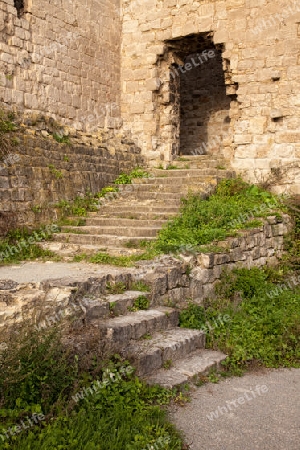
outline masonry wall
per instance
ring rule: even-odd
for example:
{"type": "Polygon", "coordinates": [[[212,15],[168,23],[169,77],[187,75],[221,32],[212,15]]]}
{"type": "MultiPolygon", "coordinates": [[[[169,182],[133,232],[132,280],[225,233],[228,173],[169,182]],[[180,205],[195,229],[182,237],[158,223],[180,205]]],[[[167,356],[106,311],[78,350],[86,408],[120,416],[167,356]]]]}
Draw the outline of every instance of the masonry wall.
{"type": "Polygon", "coordinates": [[[96,193],[113,182],[121,172],[128,172],[138,166],[143,166],[145,162],[140,150],[131,139],[124,135],[117,134],[114,130],[103,130],[89,137],[82,133],[67,137],[69,142],[64,144],[56,142],[52,134],[48,133],[50,125],[41,121],[37,125],[15,132],[14,137],[19,143],[15,149],[15,153],[11,153],[5,160],[0,162],[0,235],[5,233],[8,229],[18,226],[31,225],[36,226],[41,223],[57,220],[60,210],[55,208],[55,204],[62,200],[70,201],[79,196],[83,196],[88,192],[96,193]]]}
{"type": "Polygon", "coordinates": [[[273,174],[279,191],[287,189],[292,193],[300,193],[300,174],[299,170],[300,156],[300,54],[300,6],[299,2],[287,0],[230,0],[222,1],[208,0],[191,2],[184,0],[143,0],[131,1],[123,0],[122,80],[122,113],[125,128],[132,129],[135,137],[150,161],[154,164],[164,161],[166,165],[174,156],[174,142],[178,137],[173,106],[174,100],[170,94],[170,69],[174,61],[170,57],[166,42],[196,33],[209,35],[214,45],[222,46],[222,56],[227,94],[230,99],[230,125],[227,138],[223,140],[223,153],[231,165],[251,181],[261,181],[273,174]]]}
{"type": "Polygon", "coordinates": [[[21,111],[28,112],[44,113],[76,129],[92,129],[105,126],[115,128],[120,126],[119,98],[120,94],[120,37],[121,31],[120,0],[24,0],[24,11],[19,18],[13,0],[1,0],[0,5],[0,101],[21,111]]]}

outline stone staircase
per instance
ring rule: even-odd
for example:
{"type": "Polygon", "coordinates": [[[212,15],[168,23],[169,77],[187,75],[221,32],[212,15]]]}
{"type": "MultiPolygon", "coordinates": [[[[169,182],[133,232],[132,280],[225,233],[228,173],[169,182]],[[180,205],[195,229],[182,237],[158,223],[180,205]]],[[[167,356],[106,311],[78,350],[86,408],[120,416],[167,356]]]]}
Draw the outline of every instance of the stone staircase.
{"type": "Polygon", "coordinates": [[[80,336],[80,342],[74,345],[85,345],[92,336],[100,342],[104,342],[106,347],[112,352],[117,352],[130,361],[136,369],[137,375],[144,379],[150,384],[157,384],[169,388],[179,386],[192,381],[196,381],[200,375],[206,374],[212,369],[220,368],[220,363],[227,357],[223,353],[205,349],[205,333],[201,331],[181,328],[179,326],[179,310],[165,306],[157,306],[151,302],[151,293],[128,290],[121,294],[113,294],[103,295],[96,299],[84,299],[81,303],[85,311],[84,319],[79,321],[75,324],[77,337],[80,336]],[[142,296],[149,300],[149,308],[145,310],[135,310],[134,304],[142,296]]]}
{"type": "Polygon", "coordinates": [[[234,172],[224,168],[225,164],[224,160],[207,155],[191,156],[174,162],[171,170],[151,169],[149,178],[134,179],[132,185],[118,185],[119,191],[111,201],[106,199],[100,203],[98,212],[89,214],[84,226],[76,227],[63,227],[60,233],[54,235],[54,242],[44,244],[42,245],[59,254],[67,257],[81,253],[93,253],[98,251],[107,252],[113,255],[124,255],[139,252],[139,244],[143,241],[150,241],[155,239],[162,226],[179,211],[182,197],[191,192],[196,192],[205,197],[215,188],[220,179],[234,177],[234,172]]]}
{"type": "MultiPolygon", "coordinates": [[[[174,303],[178,307],[171,307],[162,299],[162,275],[153,270],[151,262],[144,262],[144,275],[138,279],[145,282],[150,288],[149,293],[130,290],[131,283],[126,281],[126,291],[121,294],[112,294],[103,289],[95,295],[81,295],[81,303],[85,314],[74,323],[75,328],[70,337],[73,345],[79,346],[78,353],[85,350],[87,342],[92,339],[108,348],[110,353],[119,353],[130,361],[137,370],[137,374],[151,384],[159,384],[165,387],[175,387],[196,379],[200,375],[205,374],[213,368],[219,368],[220,364],[226,357],[223,353],[205,349],[205,333],[202,331],[180,328],[179,321],[180,301],[174,303]],[[147,301],[147,309],[136,308],[136,302],[142,295],[147,301]]],[[[80,253],[107,252],[113,255],[124,255],[142,251],[139,245],[142,241],[154,240],[162,226],[172,217],[178,213],[181,203],[181,198],[191,192],[197,192],[205,198],[211,193],[221,179],[235,177],[234,172],[224,169],[224,161],[208,155],[193,156],[175,161],[169,170],[151,169],[149,178],[134,179],[132,185],[120,185],[114,199],[106,200],[99,205],[99,211],[88,215],[84,226],[76,227],[63,227],[60,233],[54,235],[54,241],[44,244],[50,249],[67,257],[80,253]]],[[[178,283],[171,278],[187,276],[179,272],[171,261],[169,266],[162,269],[168,272],[168,284],[176,287],[178,283]]]]}

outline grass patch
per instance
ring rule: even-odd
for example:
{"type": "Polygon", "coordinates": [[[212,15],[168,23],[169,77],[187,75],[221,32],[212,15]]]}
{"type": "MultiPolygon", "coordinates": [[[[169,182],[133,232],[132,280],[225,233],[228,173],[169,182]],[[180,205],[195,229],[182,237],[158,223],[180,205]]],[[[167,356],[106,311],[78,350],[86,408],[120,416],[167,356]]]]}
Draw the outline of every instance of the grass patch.
{"type": "Polygon", "coordinates": [[[6,439],[0,438],[0,448],[15,450],[78,450],[82,449],[89,450],[104,448],[108,450],[124,449],[141,450],[158,442],[167,442],[164,448],[178,450],[182,449],[182,441],[173,427],[166,419],[166,414],[160,405],[164,405],[176,398],[176,392],[156,387],[148,387],[135,376],[128,363],[117,356],[107,362],[102,355],[93,352],[89,358],[83,360],[74,353],[72,346],[68,349],[62,342],[60,332],[56,329],[34,331],[34,327],[29,326],[26,330],[23,323],[23,329],[14,330],[13,336],[3,336],[9,348],[1,353],[0,364],[1,375],[0,384],[0,436],[10,427],[15,435],[8,434],[6,439]],[[17,432],[15,427],[34,413],[43,414],[44,420],[28,428],[17,432]]]}
{"type": "Polygon", "coordinates": [[[15,148],[19,141],[13,136],[13,132],[17,131],[18,127],[14,121],[15,117],[13,113],[0,110],[0,162],[4,161],[5,159],[10,153],[15,152],[15,148]]]}
{"type": "MultiPolygon", "coordinates": [[[[54,133],[53,136],[54,140],[59,143],[64,144],[71,145],[71,142],[69,136],[63,135],[59,133],[54,133]]],[[[64,159],[65,161],[67,160],[65,159],[64,159]]]]}
{"type": "Polygon", "coordinates": [[[145,283],[142,281],[135,281],[130,284],[130,288],[128,289],[135,291],[145,292],[149,292],[150,290],[149,286],[145,283]]]}
{"type": "Polygon", "coordinates": [[[135,299],[132,307],[128,308],[130,310],[128,311],[135,312],[141,310],[148,310],[150,305],[150,301],[149,300],[146,296],[142,295],[141,295],[136,299],[135,299]]]}
{"type": "Polygon", "coordinates": [[[215,241],[223,240],[227,237],[232,235],[236,230],[260,226],[262,222],[255,219],[257,217],[264,217],[273,211],[277,211],[280,205],[278,199],[270,193],[262,190],[256,186],[252,186],[244,182],[240,178],[236,179],[224,180],[218,185],[215,193],[205,200],[196,195],[190,195],[185,199],[183,199],[180,214],[174,218],[160,231],[159,236],[154,245],[157,250],[166,253],[177,251],[183,246],[187,245],[197,247],[210,244],[215,241]]]}
{"type": "Polygon", "coordinates": [[[180,322],[182,326],[199,329],[205,328],[208,333],[207,340],[208,347],[223,350],[228,356],[224,367],[231,373],[240,374],[248,367],[253,364],[268,367],[300,367],[300,288],[295,284],[290,287],[287,283],[287,274],[285,269],[236,269],[229,273],[224,273],[216,291],[218,295],[215,300],[207,300],[204,307],[192,304],[181,313],[180,322]]]}
{"type": "Polygon", "coordinates": [[[106,285],[106,289],[109,294],[122,294],[124,293],[126,289],[126,285],[122,282],[118,282],[114,283],[109,283],[106,285]]]}
{"type": "Polygon", "coordinates": [[[1,265],[17,263],[28,260],[34,260],[38,258],[54,260],[59,260],[59,257],[54,253],[49,250],[45,250],[36,243],[51,239],[52,234],[49,232],[49,228],[41,227],[41,228],[31,231],[25,228],[21,229],[17,229],[9,231],[6,237],[0,240],[0,263],[1,265]]]}
{"type": "Polygon", "coordinates": [[[126,256],[112,256],[107,253],[103,252],[99,252],[91,256],[84,254],[74,256],[73,261],[75,262],[86,261],[97,264],[102,264],[113,265],[121,267],[134,267],[135,263],[142,260],[150,260],[159,254],[155,249],[149,249],[143,253],[138,255],[138,254],[126,256]]]}
{"type": "Polygon", "coordinates": [[[131,184],[133,179],[140,178],[145,178],[149,177],[149,173],[141,168],[137,167],[128,174],[125,173],[121,173],[114,183],[117,184],[131,184]]]}

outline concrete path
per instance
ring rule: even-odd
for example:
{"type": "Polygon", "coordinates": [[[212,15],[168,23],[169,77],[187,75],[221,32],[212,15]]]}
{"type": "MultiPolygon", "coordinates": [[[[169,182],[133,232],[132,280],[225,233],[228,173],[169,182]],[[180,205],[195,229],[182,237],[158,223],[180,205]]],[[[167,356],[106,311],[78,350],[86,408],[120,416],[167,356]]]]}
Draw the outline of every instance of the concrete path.
{"type": "Polygon", "coordinates": [[[171,411],[171,419],[178,429],[183,430],[189,450],[300,450],[300,369],[280,369],[248,374],[243,377],[224,380],[218,384],[208,384],[201,387],[192,393],[192,401],[184,407],[177,407],[171,411]]]}

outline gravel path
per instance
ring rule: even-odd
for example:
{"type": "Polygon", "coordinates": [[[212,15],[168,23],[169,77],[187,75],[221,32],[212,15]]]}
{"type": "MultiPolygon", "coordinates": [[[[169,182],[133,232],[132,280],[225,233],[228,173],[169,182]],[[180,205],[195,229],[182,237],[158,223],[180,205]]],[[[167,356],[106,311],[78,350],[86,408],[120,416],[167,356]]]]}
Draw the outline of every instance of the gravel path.
{"type": "Polygon", "coordinates": [[[177,407],[171,411],[171,420],[184,434],[190,450],[300,450],[300,369],[280,369],[248,374],[240,378],[236,377],[224,380],[218,384],[206,384],[192,393],[192,401],[184,407],[177,407]]]}

